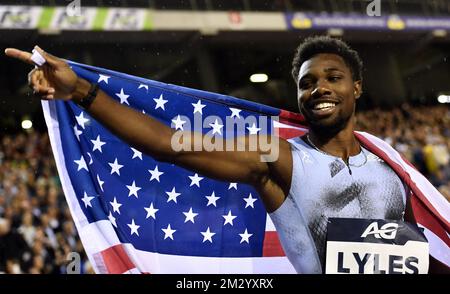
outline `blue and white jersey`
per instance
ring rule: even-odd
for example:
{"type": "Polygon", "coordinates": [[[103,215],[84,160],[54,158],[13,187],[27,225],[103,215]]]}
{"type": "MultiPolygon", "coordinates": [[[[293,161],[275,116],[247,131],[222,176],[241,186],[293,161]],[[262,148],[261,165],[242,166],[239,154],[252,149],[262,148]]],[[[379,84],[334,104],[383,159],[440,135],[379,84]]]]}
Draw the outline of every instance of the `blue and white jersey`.
{"type": "Polygon", "coordinates": [[[298,273],[321,273],[325,260],[327,218],[362,218],[402,220],[406,204],[406,192],[405,187],[400,179],[392,169],[381,159],[364,148],[356,155],[349,158],[348,165],[340,158],[319,151],[304,142],[302,138],[298,137],[290,140],[293,163],[293,171],[291,185],[289,193],[283,204],[270,215],[279,235],[284,251],[298,273]]]}

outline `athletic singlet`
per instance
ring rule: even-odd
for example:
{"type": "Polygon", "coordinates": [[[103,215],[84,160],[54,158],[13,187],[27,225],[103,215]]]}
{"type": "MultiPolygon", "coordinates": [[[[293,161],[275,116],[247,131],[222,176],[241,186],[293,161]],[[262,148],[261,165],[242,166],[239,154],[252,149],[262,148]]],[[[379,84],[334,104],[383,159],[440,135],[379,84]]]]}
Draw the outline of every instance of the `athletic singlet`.
{"type": "Polygon", "coordinates": [[[380,158],[363,148],[359,154],[350,157],[348,165],[340,158],[320,152],[304,142],[302,138],[298,137],[290,140],[293,163],[293,169],[291,185],[289,193],[282,205],[270,215],[279,235],[282,246],[288,258],[298,273],[322,273],[325,260],[326,232],[327,221],[329,217],[352,218],[366,218],[399,220],[403,218],[406,202],[406,194],[405,187],[400,179],[390,167],[380,158]]]}

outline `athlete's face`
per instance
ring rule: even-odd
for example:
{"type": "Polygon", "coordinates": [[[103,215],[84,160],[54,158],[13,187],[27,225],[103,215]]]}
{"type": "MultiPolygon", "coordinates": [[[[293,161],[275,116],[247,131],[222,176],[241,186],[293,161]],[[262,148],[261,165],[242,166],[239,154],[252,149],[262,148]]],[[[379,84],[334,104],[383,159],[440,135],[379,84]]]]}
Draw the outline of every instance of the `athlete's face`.
{"type": "Polygon", "coordinates": [[[302,64],[299,72],[298,89],[298,100],[300,112],[304,115],[311,128],[320,131],[339,131],[345,127],[354,113],[355,107],[355,102],[359,97],[361,93],[361,81],[353,81],[352,75],[350,69],[339,55],[333,54],[317,54],[302,64]]]}

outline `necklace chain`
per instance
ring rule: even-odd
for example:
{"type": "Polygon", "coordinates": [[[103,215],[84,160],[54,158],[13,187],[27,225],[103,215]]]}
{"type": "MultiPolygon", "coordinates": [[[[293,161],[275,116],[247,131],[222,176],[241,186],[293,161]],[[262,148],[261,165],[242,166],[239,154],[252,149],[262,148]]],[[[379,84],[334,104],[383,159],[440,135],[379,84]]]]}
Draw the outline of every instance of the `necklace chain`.
{"type": "MultiPolygon", "coordinates": [[[[323,154],[341,159],[341,158],[328,153],[320,149],[313,143],[309,137],[309,133],[308,135],[307,133],[306,138],[308,142],[314,149],[323,154]]],[[[365,153],[363,148],[361,148],[361,152],[362,152],[365,158],[364,162],[358,165],[352,164],[349,161],[348,164],[349,166],[360,167],[367,163],[368,159],[366,153],[365,153]]]]}

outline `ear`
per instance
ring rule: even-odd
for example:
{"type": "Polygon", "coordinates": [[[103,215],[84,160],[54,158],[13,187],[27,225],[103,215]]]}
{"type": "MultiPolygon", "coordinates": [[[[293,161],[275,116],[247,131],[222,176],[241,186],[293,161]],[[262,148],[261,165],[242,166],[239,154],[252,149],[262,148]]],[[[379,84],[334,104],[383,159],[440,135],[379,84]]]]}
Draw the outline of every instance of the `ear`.
{"type": "Polygon", "coordinates": [[[362,91],[362,81],[360,80],[354,82],[354,95],[355,99],[359,99],[360,95],[361,97],[362,91]]]}

